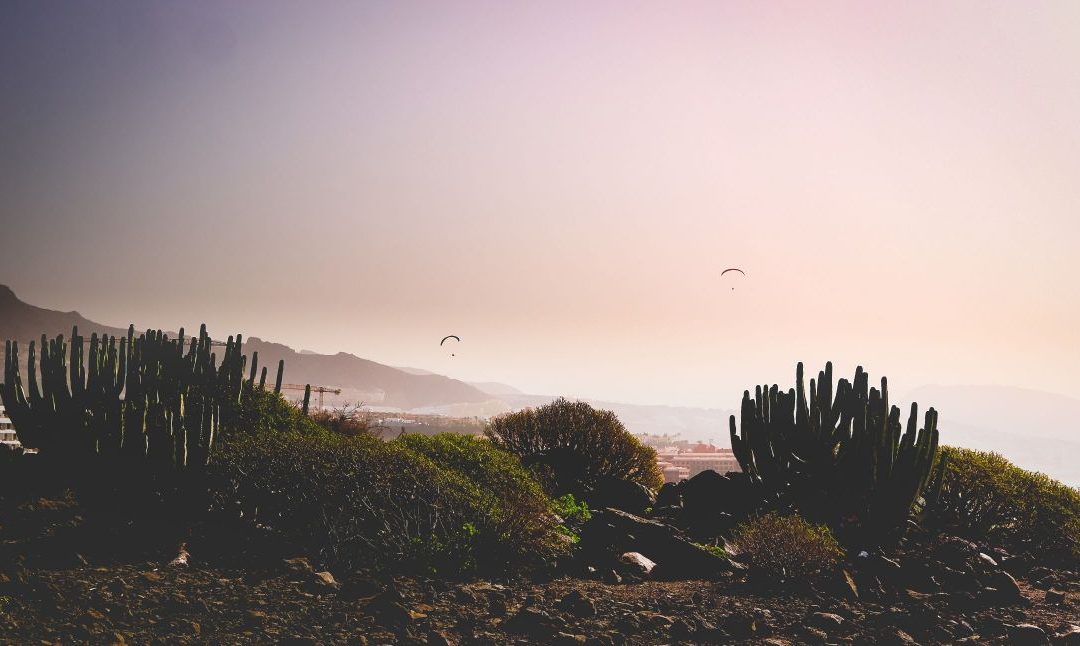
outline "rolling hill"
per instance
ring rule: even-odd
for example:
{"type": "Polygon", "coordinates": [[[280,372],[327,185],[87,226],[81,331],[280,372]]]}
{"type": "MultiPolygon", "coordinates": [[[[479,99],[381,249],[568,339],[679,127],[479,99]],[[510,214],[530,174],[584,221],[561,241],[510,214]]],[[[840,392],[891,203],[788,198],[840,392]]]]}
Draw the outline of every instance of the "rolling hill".
{"type": "MultiPolygon", "coordinates": [[[[313,383],[342,388],[353,399],[381,406],[407,409],[456,403],[475,403],[491,399],[490,395],[465,382],[434,374],[414,374],[345,353],[326,355],[294,350],[290,347],[252,337],[245,341],[247,353],[258,351],[260,365],[269,367],[272,379],[278,360],[285,359],[284,381],[294,383],[313,383]]],[[[115,335],[126,335],[127,330],[94,322],[73,311],[66,312],[37,307],[20,300],[9,287],[0,285],[0,338],[17,340],[23,343],[40,338],[40,334],[69,336],[73,326],[78,326],[81,335],[88,337],[91,333],[115,335]]],[[[152,326],[157,322],[136,322],[137,330],[152,326]]]]}

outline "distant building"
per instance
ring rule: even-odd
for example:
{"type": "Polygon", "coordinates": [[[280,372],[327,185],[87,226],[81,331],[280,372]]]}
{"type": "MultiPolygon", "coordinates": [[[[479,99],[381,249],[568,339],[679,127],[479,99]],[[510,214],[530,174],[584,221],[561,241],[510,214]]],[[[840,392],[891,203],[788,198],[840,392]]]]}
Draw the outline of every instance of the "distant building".
{"type": "Polygon", "coordinates": [[[11,420],[7,417],[5,408],[0,404],[0,445],[4,448],[18,448],[21,446],[18,440],[11,420]]]}
{"type": "MultiPolygon", "coordinates": [[[[710,447],[715,450],[709,452],[694,450],[683,452],[658,451],[658,464],[662,468],[685,469],[686,478],[692,477],[706,470],[712,470],[722,475],[731,472],[737,472],[741,471],[739,464],[733,453],[730,449],[710,447]]],[[[665,481],[677,482],[679,480],[668,480],[668,475],[665,469],[665,481]]]]}

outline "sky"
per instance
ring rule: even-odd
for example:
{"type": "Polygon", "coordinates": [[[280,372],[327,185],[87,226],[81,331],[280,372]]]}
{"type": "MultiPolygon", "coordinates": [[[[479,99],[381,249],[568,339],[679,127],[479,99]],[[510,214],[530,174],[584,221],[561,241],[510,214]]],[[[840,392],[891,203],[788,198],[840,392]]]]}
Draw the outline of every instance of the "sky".
{"type": "Polygon", "coordinates": [[[901,391],[927,384],[1000,384],[1080,396],[1080,2],[312,2],[15,2],[0,4],[0,280],[32,304],[79,313],[106,324],[192,328],[202,321],[220,335],[237,331],[323,353],[347,352],[392,365],[421,367],[462,379],[506,382],[528,392],[646,403],[734,408],[744,388],[760,382],[791,384],[797,360],[815,370],[831,359],[842,375],[860,364],[901,391]],[[462,338],[452,357],[437,343],[448,333],[462,338]]]}

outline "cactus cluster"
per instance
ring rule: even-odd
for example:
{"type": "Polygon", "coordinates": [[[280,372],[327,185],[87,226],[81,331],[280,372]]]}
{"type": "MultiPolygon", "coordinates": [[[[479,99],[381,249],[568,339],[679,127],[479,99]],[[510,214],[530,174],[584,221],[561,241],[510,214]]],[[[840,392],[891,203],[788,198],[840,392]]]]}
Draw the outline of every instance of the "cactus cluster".
{"type": "Polygon", "coordinates": [[[859,366],[852,382],[840,378],[834,393],[831,362],[810,383],[808,399],[801,362],[797,368],[796,387],[783,393],[776,385],[757,387],[753,396],[744,391],[741,407],[741,429],[736,426],[735,415],[730,418],[731,447],[744,472],[771,496],[791,502],[805,512],[858,527],[860,534],[882,541],[901,533],[913,509],[924,494],[928,499],[940,487],[942,465],[938,460],[937,412],[932,408],[926,411],[922,428],[918,428],[918,406],[912,403],[906,426],[902,425],[900,408],[890,405],[886,378],[881,378],[881,389],[870,387],[867,373],[859,366]]]}
{"type": "MultiPolygon", "coordinates": [[[[159,330],[148,330],[136,337],[133,325],[125,337],[91,335],[88,344],[75,327],[68,342],[61,334],[54,339],[41,338],[40,359],[34,341],[29,344],[27,362],[27,389],[23,388],[18,342],[7,341],[4,380],[0,387],[0,394],[22,444],[49,456],[82,459],[90,455],[117,456],[149,461],[166,468],[183,469],[204,467],[210,462],[215,436],[234,427],[242,397],[252,389],[265,387],[265,368],[256,387],[257,353],[253,353],[250,376],[246,378],[241,336],[229,337],[219,362],[204,324],[198,336],[186,341],[183,328],[174,340],[159,330]]],[[[281,383],[283,363],[278,364],[277,384],[281,383]]]]}

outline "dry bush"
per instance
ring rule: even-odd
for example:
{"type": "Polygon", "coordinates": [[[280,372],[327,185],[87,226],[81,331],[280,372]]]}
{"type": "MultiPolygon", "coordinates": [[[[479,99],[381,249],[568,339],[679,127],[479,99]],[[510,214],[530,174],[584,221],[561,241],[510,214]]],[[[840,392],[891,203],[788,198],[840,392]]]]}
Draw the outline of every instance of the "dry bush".
{"type": "Polygon", "coordinates": [[[812,578],[838,565],[843,555],[842,550],[826,526],[810,524],[798,515],[782,515],[774,512],[745,521],[734,529],[733,543],[739,558],[751,567],[751,575],[779,581],[795,578],[812,578]]]}

